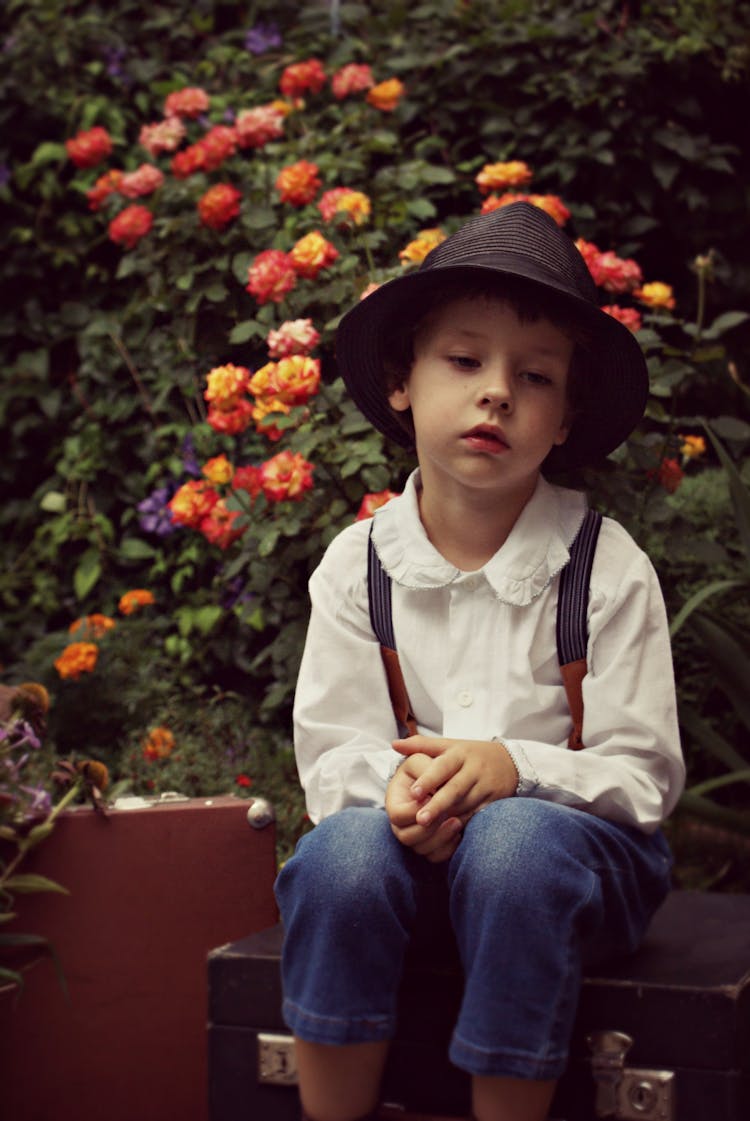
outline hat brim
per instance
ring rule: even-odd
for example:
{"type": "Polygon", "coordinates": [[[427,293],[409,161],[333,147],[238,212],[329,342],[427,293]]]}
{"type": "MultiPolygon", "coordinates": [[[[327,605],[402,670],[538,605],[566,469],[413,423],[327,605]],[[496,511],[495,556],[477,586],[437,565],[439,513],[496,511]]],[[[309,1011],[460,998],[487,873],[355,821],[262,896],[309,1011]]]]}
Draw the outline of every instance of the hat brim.
{"type": "Polygon", "coordinates": [[[384,370],[388,338],[396,325],[409,315],[409,305],[419,300],[420,311],[431,287],[442,285],[448,278],[479,273],[490,273],[511,279],[519,277],[539,289],[541,298],[553,299],[557,314],[569,315],[571,324],[579,324],[586,334],[590,369],[581,409],[577,412],[566,442],[551,452],[547,466],[558,471],[600,460],[622,444],[643,416],[648,394],[648,370],[642,350],[631,331],[591,301],[575,295],[559,283],[554,273],[545,276],[537,262],[528,263],[522,255],[493,253],[492,264],[478,257],[471,263],[413,272],[386,282],[352,308],[342,319],[337,332],[336,355],[338,370],[359,409],[379,431],[403,447],[411,447],[414,443],[388,404],[384,370]]]}

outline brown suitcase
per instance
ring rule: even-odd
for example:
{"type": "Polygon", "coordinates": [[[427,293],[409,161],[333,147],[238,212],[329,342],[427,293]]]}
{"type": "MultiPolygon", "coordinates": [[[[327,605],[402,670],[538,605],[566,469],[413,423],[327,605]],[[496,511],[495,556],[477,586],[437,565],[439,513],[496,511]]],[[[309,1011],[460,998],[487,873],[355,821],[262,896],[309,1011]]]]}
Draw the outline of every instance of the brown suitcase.
{"type": "Polygon", "coordinates": [[[14,1121],[207,1121],[206,1011],[207,1007],[206,958],[210,948],[273,924],[278,919],[272,889],[275,872],[274,828],[253,829],[248,824],[249,801],[230,796],[213,797],[151,802],[138,808],[116,809],[103,818],[84,806],[62,815],[55,833],[27,858],[23,870],[48,876],[67,887],[71,895],[28,895],[18,898],[20,916],[12,929],[48,936],[59,954],[69,992],[67,1001],[48,958],[26,971],[26,987],[20,998],[0,993],[0,1114],[14,1121]]]}

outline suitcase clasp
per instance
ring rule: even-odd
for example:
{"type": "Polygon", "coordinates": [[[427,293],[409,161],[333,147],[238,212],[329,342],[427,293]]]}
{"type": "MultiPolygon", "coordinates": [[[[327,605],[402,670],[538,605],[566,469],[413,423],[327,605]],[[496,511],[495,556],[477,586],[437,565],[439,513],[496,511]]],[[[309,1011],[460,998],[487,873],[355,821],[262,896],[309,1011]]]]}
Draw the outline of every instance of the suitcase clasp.
{"type": "Polygon", "coordinates": [[[610,1030],[592,1033],[587,1040],[592,1052],[592,1071],[596,1086],[595,1110],[597,1118],[611,1118],[615,1121],[674,1121],[674,1072],[631,1068],[625,1066],[626,1055],[633,1043],[633,1038],[622,1032],[610,1030]]]}

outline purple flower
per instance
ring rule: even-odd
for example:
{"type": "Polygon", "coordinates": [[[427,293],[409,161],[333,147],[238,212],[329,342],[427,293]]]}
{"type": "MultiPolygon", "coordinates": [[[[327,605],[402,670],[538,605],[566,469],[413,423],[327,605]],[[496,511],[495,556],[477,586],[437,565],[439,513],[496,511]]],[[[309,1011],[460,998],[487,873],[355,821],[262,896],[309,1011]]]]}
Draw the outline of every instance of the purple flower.
{"type": "Polygon", "coordinates": [[[254,55],[260,55],[272,48],[281,46],[282,40],[277,24],[272,22],[257,24],[247,32],[245,39],[245,48],[254,55]]]}
{"type": "Polygon", "coordinates": [[[195,453],[195,448],[193,438],[191,433],[187,433],[184,438],[182,443],[183,469],[186,474],[196,477],[201,477],[202,472],[195,453]]]}
{"type": "Polygon", "coordinates": [[[5,164],[0,164],[0,188],[5,186],[10,182],[11,176],[10,168],[5,164]]]}
{"type": "Polygon", "coordinates": [[[139,523],[143,531],[164,537],[172,533],[176,528],[172,520],[172,514],[167,505],[173,493],[171,486],[165,486],[156,489],[145,499],[138,503],[139,523]]]}
{"type": "Polygon", "coordinates": [[[24,811],[24,821],[28,823],[45,819],[52,810],[52,802],[50,794],[41,786],[30,787],[22,785],[18,788],[28,797],[24,811]]]}

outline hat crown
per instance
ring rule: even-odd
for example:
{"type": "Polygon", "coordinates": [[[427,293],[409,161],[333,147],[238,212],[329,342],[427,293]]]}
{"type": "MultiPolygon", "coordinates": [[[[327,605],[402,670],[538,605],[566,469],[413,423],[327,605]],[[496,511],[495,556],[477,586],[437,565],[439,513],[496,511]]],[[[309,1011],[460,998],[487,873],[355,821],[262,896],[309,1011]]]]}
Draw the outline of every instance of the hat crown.
{"type": "Polygon", "coordinates": [[[586,263],[571,238],[561,231],[552,218],[537,206],[526,202],[517,202],[472,218],[448,239],[433,249],[423,261],[419,271],[465,267],[487,267],[536,280],[596,305],[597,297],[596,288],[586,263]]]}

